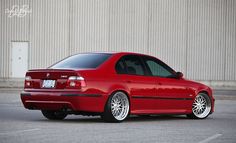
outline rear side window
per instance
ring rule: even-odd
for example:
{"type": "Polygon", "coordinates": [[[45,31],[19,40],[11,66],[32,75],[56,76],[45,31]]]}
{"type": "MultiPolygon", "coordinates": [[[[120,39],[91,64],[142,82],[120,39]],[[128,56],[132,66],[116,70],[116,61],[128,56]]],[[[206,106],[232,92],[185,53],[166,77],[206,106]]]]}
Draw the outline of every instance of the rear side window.
{"type": "Polygon", "coordinates": [[[116,67],[116,72],[119,74],[126,74],[127,73],[125,65],[123,61],[124,60],[119,60],[117,63],[115,69],[116,67]]]}
{"type": "Polygon", "coordinates": [[[139,75],[143,75],[145,74],[144,69],[144,68],[141,61],[139,57],[133,55],[123,56],[117,63],[116,66],[116,72],[119,74],[124,74],[139,75]]]}
{"type": "Polygon", "coordinates": [[[83,68],[96,68],[108,59],[112,54],[96,53],[90,53],[88,54],[79,54],[71,56],[57,63],[50,67],[50,68],[55,69],[59,69],[70,68],[74,69],[83,68]]]}

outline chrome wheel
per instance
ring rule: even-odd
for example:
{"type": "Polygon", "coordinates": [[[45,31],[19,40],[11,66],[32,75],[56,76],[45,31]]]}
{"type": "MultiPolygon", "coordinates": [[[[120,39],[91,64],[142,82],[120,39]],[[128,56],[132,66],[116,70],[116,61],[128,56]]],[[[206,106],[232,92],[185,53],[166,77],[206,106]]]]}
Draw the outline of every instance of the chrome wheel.
{"type": "Polygon", "coordinates": [[[210,114],[211,108],[211,102],[209,97],[207,97],[209,96],[203,93],[201,93],[196,96],[192,106],[192,111],[194,115],[195,116],[197,117],[195,118],[205,118],[210,114]]]}
{"type": "Polygon", "coordinates": [[[129,101],[127,96],[122,92],[118,92],[114,94],[111,99],[111,112],[113,116],[116,120],[120,121],[124,120],[127,116],[129,112],[129,101]]]}

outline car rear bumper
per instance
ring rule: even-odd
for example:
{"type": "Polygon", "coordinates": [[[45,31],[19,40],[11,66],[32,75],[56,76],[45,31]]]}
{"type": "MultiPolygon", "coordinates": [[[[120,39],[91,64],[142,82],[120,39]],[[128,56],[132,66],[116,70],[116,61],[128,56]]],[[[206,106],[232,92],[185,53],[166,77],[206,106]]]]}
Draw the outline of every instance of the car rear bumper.
{"type": "Polygon", "coordinates": [[[25,91],[21,93],[21,99],[23,103],[25,108],[29,109],[44,110],[57,110],[66,109],[74,111],[78,111],[97,112],[103,112],[105,103],[106,103],[106,96],[102,94],[92,94],[73,92],[25,92],[25,91]]]}

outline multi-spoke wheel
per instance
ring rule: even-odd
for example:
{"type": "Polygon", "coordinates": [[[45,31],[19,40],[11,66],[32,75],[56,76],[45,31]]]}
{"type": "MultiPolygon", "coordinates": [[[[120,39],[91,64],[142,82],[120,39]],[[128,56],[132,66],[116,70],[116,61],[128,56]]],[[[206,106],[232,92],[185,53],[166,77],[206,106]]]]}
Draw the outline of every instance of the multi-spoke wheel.
{"type": "Polygon", "coordinates": [[[199,93],[195,98],[195,99],[192,105],[192,113],[188,115],[187,116],[191,118],[194,118],[201,119],[205,118],[210,114],[211,110],[211,105],[212,107],[211,101],[208,95],[204,93],[199,93]]]}
{"type": "Polygon", "coordinates": [[[119,91],[111,95],[106,105],[104,113],[103,112],[102,117],[105,121],[112,122],[120,122],[124,120],[128,116],[129,112],[129,100],[126,94],[122,92],[119,91]]]}
{"type": "Polygon", "coordinates": [[[45,117],[50,120],[63,120],[67,115],[67,113],[60,111],[53,111],[47,110],[43,110],[41,111],[44,116],[45,117]]]}

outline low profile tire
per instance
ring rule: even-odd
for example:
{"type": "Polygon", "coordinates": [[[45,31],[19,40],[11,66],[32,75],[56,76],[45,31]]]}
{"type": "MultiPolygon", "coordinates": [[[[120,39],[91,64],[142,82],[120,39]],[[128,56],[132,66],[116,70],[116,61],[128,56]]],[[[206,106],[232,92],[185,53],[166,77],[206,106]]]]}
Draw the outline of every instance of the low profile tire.
{"type": "Polygon", "coordinates": [[[101,116],[104,121],[109,122],[121,122],[123,121],[128,117],[129,113],[129,100],[126,94],[122,92],[118,91],[120,92],[116,92],[110,96],[105,107],[104,112],[101,116]]]}
{"type": "Polygon", "coordinates": [[[42,112],[43,116],[50,120],[63,120],[67,115],[67,114],[61,111],[55,111],[45,110],[40,111],[42,112]]]}
{"type": "Polygon", "coordinates": [[[203,119],[208,117],[211,111],[212,106],[210,98],[207,94],[203,93],[199,93],[195,98],[195,99],[192,105],[192,113],[187,115],[187,117],[194,119],[203,119]]]}

